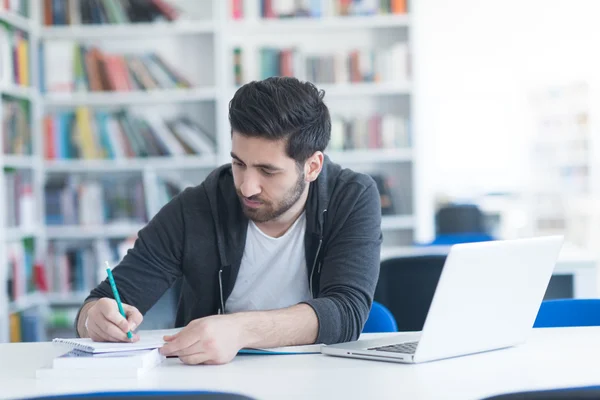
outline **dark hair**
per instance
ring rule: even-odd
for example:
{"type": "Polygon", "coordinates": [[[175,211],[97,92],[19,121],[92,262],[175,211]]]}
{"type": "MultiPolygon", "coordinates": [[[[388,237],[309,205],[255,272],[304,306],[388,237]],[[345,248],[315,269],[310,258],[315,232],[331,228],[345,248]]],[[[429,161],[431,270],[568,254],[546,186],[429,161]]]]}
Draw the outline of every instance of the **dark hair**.
{"type": "Polygon", "coordinates": [[[292,158],[298,163],[302,163],[316,151],[324,151],[329,142],[331,133],[331,122],[328,109],[323,101],[324,91],[317,89],[311,82],[302,82],[295,78],[287,77],[272,77],[261,81],[254,81],[246,84],[238,89],[229,104],[229,119],[232,131],[248,137],[258,137],[274,140],[287,140],[286,152],[288,156],[292,158]]]}

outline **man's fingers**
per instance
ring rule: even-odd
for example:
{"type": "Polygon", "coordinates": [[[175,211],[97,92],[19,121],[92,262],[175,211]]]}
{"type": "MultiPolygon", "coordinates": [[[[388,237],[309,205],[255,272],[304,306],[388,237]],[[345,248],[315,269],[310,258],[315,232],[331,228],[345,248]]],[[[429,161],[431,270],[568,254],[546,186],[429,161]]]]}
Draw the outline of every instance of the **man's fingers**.
{"type": "MultiPolygon", "coordinates": [[[[188,356],[199,353],[205,353],[208,351],[202,346],[202,342],[195,342],[190,346],[178,350],[167,355],[172,356],[177,356],[179,357],[184,356],[188,356]]],[[[164,347],[168,345],[164,345],[163,347],[164,347]]],[[[168,349],[165,351],[169,351],[168,349]]]]}
{"type": "Polygon", "coordinates": [[[129,326],[129,322],[116,310],[107,311],[104,315],[106,321],[117,327],[123,332],[125,333],[130,330],[129,326]]]}
{"type": "Polygon", "coordinates": [[[163,336],[163,340],[167,341],[168,342],[175,340],[178,337],[179,333],[178,333],[171,335],[167,335],[163,336]]]}
{"type": "Polygon", "coordinates": [[[139,310],[133,306],[127,305],[124,304],[123,306],[129,325],[129,329],[133,331],[134,330],[141,325],[142,321],[143,321],[143,317],[139,310]]]}
{"type": "Polygon", "coordinates": [[[88,333],[90,334],[90,338],[95,341],[102,342],[118,342],[119,340],[113,337],[104,330],[93,320],[88,320],[88,333]]]}
{"type": "Polygon", "coordinates": [[[179,351],[189,347],[198,341],[198,339],[188,332],[180,331],[175,339],[171,340],[161,348],[161,354],[166,355],[174,355],[179,351]]]}
{"type": "Polygon", "coordinates": [[[104,320],[97,323],[99,329],[100,329],[108,336],[115,341],[122,342],[131,341],[127,337],[126,332],[128,328],[127,322],[123,319],[125,326],[125,330],[123,330],[122,326],[117,326],[113,324],[110,320],[104,320]]]}
{"type": "Polygon", "coordinates": [[[211,356],[206,353],[195,353],[195,354],[183,356],[179,357],[179,358],[184,364],[191,365],[195,365],[204,363],[210,360],[211,356]]]}

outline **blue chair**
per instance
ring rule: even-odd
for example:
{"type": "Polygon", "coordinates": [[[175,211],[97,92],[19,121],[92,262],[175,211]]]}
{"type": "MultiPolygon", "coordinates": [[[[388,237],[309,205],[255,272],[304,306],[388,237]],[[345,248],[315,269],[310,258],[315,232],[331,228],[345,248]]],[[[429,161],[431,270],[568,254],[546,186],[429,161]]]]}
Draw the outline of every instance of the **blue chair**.
{"type": "Polygon", "coordinates": [[[443,234],[438,234],[434,239],[429,245],[438,246],[445,246],[463,243],[481,242],[494,240],[494,237],[486,233],[470,232],[463,232],[465,233],[443,234]]]}
{"type": "Polygon", "coordinates": [[[205,391],[178,391],[160,390],[156,391],[148,390],[137,391],[96,392],[59,395],[52,395],[35,397],[31,397],[23,400],[91,400],[95,399],[110,400],[253,400],[255,398],[236,393],[205,391]]]}
{"type": "Polygon", "coordinates": [[[482,399],[483,400],[585,400],[600,399],[600,386],[587,386],[585,387],[577,387],[553,389],[538,390],[515,392],[489,396],[482,399]]]}
{"type": "Polygon", "coordinates": [[[397,324],[395,319],[391,312],[382,304],[374,301],[368,318],[365,324],[363,329],[363,333],[393,332],[397,332],[398,330],[397,324]]]}
{"type": "Polygon", "coordinates": [[[562,327],[591,326],[600,326],[600,299],[559,299],[555,300],[549,300],[543,301],[538,312],[534,325],[535,328],[562,327]]]}

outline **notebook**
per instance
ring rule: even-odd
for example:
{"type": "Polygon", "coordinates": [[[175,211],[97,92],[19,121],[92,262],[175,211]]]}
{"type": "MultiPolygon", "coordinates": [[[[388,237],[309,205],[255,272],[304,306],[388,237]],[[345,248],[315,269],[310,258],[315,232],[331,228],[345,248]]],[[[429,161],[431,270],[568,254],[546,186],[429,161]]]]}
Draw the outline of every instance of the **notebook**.
{"type": "MultiPolygon", "coordinates": [[[[67,344],[78,350],[92,354],[119,352],[137,350],[161,348],[165,342],[163,339],[164,335],[172,335],[180,331],[181,327],[176,329],[156,330],[139,331],[140,340],[134,343],[126,342],[115,343],[111,342],[95,342],[88,338],[83,338],[67,339],[59,338],[53,339],[53,342],[67,344]]],[[[267,355],[288,354],[315,354],[320,353],[321,344],[312,344],[314,345],[293,346],[289,346],[270,348],[245,348],[240,350],[239,354],[263,354],[267,355]]]]}
{"type": "Polygon", "coordinates": [[[96,342],[88,338],[56,338],[51,342],[66,344],[71,346],[75,349],[85,352],[92,353],[107,353],[128,351],[161,348],[164,343],[162,331],[152,332],[154,331],[146,331],[140,334],[140,339],[136,342],[96,342]]]}
{"type": "Polygon", "coordinates": [[[275,355],[298,354],[317,354],[321,352],[321,344],[314,344],[312,345],[289,346],[270,348],[244,348],[240,350],[238,354],[252,354],[275,355]]]}
{"type": "Polygon", "coordinates": [[[167,358],[160,354],[158,349],[127,351],[122,351],[111,353],[91,353],[73,349],[68,352],[55,358],[50,365],[46,365],[36,370],[36,378],[40,379],[75,378],[87,379],[92,378],[135,378],[140,377],[148,371],[162,363],[167,358]]]}
{"type": "Polygon", "coordinates": [[[53,369],[62,369],[109,368],[140,368],[151,367],[164,361],[165,357],[160,354],[158,349],[149,349],[109,353],[93,353],[82,351],[77,349],[73,349],[68,352],[58,357],[54,358],[52,365],[53,369]]]}

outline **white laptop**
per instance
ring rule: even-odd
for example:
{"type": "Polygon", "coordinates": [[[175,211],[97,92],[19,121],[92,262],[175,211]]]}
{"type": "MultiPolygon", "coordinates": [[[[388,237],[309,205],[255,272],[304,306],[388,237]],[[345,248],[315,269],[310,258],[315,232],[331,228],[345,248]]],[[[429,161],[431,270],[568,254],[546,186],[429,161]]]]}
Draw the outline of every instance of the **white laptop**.
{"type": "MultiPolygon", "coordinates": [[[[556,263],[563,241],[563,235],[532,238],[460,244],[452,246],[446,260],[422,331],[412,334],[392,335],[382,339],[366,340],[323,346],[320,351],[327,355],[407,363],[417,363],[459,356],[510,347],[525,342],[532,328],[556,263]]],[[[398,282],[397,290],[402,290],[402,282],[398,282]]]]}

